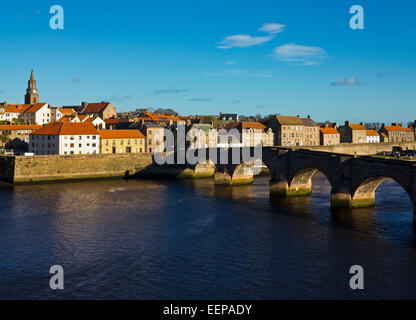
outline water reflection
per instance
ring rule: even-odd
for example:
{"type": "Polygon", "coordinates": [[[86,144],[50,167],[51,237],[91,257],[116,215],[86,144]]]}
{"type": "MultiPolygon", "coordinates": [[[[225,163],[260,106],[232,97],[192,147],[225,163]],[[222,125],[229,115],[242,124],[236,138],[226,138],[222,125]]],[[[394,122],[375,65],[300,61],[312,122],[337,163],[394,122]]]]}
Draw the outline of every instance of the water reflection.
{"type": "Polygon", "coordinates": [[[279,199],[269,198],[269,177],[257,177],[252,185],[233,187],[215,186],[212,179],[175,181],[119,180],[0,187],[0,298],[7,298],[147,298],[218,298],[401,298],[416,298],[416,276],[413,271],[416,266],[416,244],[412,221],[412,205],[403,189],[392,181],[385,181],[377,191],[375,208],[330,210],[330,185],[324,176],[317,174],[313,179],[313,194],[309,197],[279,199]],[[349,267],[353,264],[364,265],[369,284],[365,292],[351,292],[347,285],[349,267]],[[63,264],[67,276],[66,289],[57,296],[48,290],[49,268],[53,264],[63,264]]]}

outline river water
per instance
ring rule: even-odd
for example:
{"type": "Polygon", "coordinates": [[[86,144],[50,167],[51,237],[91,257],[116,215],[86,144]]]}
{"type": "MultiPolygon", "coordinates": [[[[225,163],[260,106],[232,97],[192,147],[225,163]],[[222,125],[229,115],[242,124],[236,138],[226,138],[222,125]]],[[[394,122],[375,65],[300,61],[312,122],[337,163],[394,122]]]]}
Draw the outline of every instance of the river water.
{"type": "Polygon", "coordinates": [[[269,200],[268,177],[255,178],[254,185],[235,187],[214,187],[212,179],[186,181],[114,180],[14,186],[0,185],[0,299],[42,299],[252,299],[343,299],[416,298],[416,239],[412,221],[413,217],[412,204],[404,190],[393,181],[387,180],[376,191],[376,208],[331,211],[329,204],[330,185],[321,174],[313,177],[313,195],[309,197],[281,200],[269,200]],[[349,270],[352,265],[361,265],[364,269],[365,290],[351,290],[349,286],[349,270]],[[64,270],[64,290],[53,291],[49,287],[49,270],[52,265],[61,265],[64,270]]]}

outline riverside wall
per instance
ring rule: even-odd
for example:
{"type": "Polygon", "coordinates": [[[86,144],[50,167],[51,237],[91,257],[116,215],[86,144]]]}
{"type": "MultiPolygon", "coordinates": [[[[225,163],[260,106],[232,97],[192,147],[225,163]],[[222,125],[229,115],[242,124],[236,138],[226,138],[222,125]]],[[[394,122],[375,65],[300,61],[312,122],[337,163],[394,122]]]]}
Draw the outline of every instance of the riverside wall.
{"type": "Polygon", "coordinates": [[[119,177],[133,175],[151,165],[152,163],[152,154],[107,154],[85,155],[58,155],[36,156],[0,156],[0,181],[12,183],[25,183],[47,181],[100,178],[119,177]]]}

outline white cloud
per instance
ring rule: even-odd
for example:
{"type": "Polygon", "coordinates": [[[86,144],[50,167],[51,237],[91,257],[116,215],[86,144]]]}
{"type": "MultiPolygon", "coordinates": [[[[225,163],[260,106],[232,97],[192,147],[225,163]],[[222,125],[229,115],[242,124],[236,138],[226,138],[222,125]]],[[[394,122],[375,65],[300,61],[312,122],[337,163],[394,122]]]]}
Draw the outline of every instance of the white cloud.
{"type": "Polygon", "coordinates": [[[225,63],[223,64],[230,65],[234,65],[238,62],[232,61],[225,61],[225,63]]]}
{"type": "Polygon", "coordinates": [[[293,62],[298,63],[304,65],[314,65],[322,63],[322,60],[326,58],[326,53],[324,49],[320,47],[308,46],[298,45],[294,43],[288,43],[275,48],[273,52],[272,57],[282,61],[293,62]]]}
{"type": "Polygon", "coordinates": [[[258,45],[265,43],[274,38],[270,36],[267,36],[253,37],[247,34],[241,34],[239,35],[232,35],[225,38],[217,45],[217,48],[223,49],[227,49],[235,47],[242,48],[258,45]]]}
{"type": "Polygon", "coordinates": [[[270,23],[266,24],[262,24],[264,25],[257,31],[261,31],[266,32],[272,34],[277,34],[282,32],[285,25],[280,24],[276,23],[270,23]]]}
{"type": "Polygon", "coordinates": [[[247,34],[238,34],[225,37],[219,44],[218,42],[217,48],[223,49],[227,49],[235,47],[242,48],[258,45],[268,42],[273,39],[275,35],[282,32],[285,25],[280,24],[276,23],[268,23],[261,26],[257,31],[265,32],[269,34],[268,36],[251,36],[247,34]]]}
{"type": "Polygon", "coordinates": [[[358,82],[356,78],[353,77],[348,79],[346,78],[342,78],[335,81],[331,83],[331,86],[347,86],[358,85],[362,85],[362,83],[358,82]]]}

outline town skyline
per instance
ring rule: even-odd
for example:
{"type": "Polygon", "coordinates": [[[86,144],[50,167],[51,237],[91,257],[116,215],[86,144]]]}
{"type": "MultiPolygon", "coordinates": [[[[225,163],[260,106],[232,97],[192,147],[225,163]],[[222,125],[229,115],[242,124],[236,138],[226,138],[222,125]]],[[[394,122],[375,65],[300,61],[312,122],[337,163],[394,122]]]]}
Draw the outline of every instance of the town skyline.
{"type": "Polygon", "coordinates": [[[216,17],[215,27],[210,19],[210,14],[219,9],[219,1],[205,6],[182,1],[173,5],[165,4],[167,10],[155,10],[152,4],[135,4],[122,2],[116,7],[101,3],[98,11],[96,2],[87,3],[61,1],[65,12],[65,29],[52,31],[49,27],[49,6],[37,3],[29,4],[22,8],[18,3],[6,4],[9,15],[5,17],[5,28],[0,31],[9,44],[9,50],[3,53],[4,60],[14,62],[3,65],[0,71],[0,101],[6,100],[11,104],[22,103],[22,90],[28,77],[28,70],[34,69],[39,89],[40,101],[56,106],[77,104],[81,101],[110,101],[122,112],[142,107],[173,108],[181,114],[217,114],[222,111],[247,115],[290,114],[312,115],[319,121],[329,120],[341,122],[347,119],[353,121],[405,122],[416,117],[414,109],[416,95],[413,89],[416,69],[412,54],[416,48],[412,41],[403,41],[411,38],[411,31],[416,26],[414,20],[406,18],[416,5],[402,1],[400,7],[362,1],[366,19],[365,30],[350,30],[349,25],[349,4],[335,4],[328,1],[320,1],[332,14],[305,1],[301,1],[302,11],[294,4],[263,2],[254,17],[250,12],[254,5],[239,3],[238,12],[233,11],[233,3],[227,3],[216,17]],[[20,49],[22,42],[33,49],[31,55],[20,49]]]}

